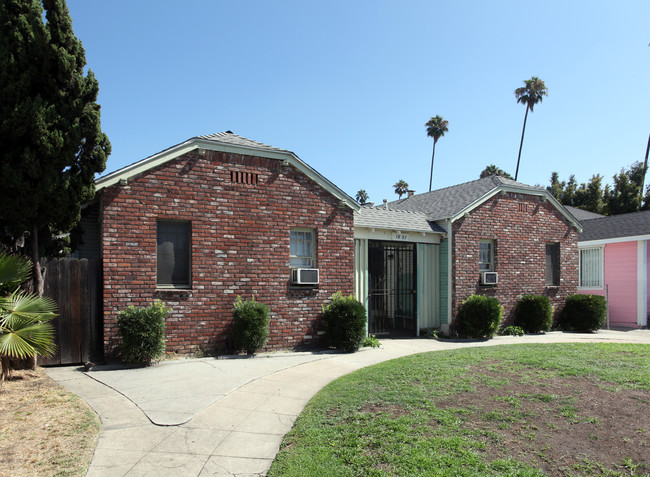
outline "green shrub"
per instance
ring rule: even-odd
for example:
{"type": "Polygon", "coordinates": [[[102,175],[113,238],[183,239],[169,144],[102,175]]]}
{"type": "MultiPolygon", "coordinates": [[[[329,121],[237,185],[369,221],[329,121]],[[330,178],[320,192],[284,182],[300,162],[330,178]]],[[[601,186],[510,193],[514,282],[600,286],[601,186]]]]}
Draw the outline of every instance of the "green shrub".
{"type": "Polygon", "coordinates": [[[165,351],[165,319],[170,310],[160,301],[156,301],[147,308],[137,308],[132,306],[120,312],[117,321],[119,333],[122,341],[121,348],[121,356],[124,361],[130,363],[143,363],[147,364],[163,356],[165,351]]]}
{"type": "Polygon", "coordinates": [[[509,326],[505,328],[500,332],[501,335],[510,336],[523,336],[525,333],[524,329],[518,326],[509,326]]]}
{"type": "Polygon", "coordinates": [[[368,347],[377,348],[381,347],[381,345],[379,341],[376,337],[375,335],[370,335],[365,338],[363,342],[363,347],[368,347]]]}
{"type": "Polygon", "coordinates": [[[503,314],[503,308],[496,298],[479,295],[472,295],[463,301],[459,312],[460,330],[461,334],[473,338],[488,338],[493,337],[500,325],[503,314]]]}
{"type": "Polygon", "coordinates": [[[332,301],[327,306],[323,306],[324,323],[327,339],[329,346],[348,352],[353,352],[358,350],[366,337],[366,326],[367,320],[365,307],[357,300],[352,295],[347,297],[343,296],[341,292],[337,292],[332,297],[332,301]]]}
{"type": "Polygon", "coordinates": [[[233,308],[233,316],[234,320],[233,329],[233,334],[234,346],[237,351],[244,350],[250,355],[263,348],[266,344],[268,339],[269,333],[268,327],[269,323],[269,309],[267,305],[255,301],[254,297],[250,300],[244,301],[238,296],[233,308]]]}
{"type": "Polygon", "coordinates": [[[558,324],[560,329],[569,331],[592,332],[602,328],[606,321],[607,305],[604,297],[596,295],[589,295],[575,294],[567,296],[564,307],[559,316],[558,324]]]}
{"type": "Polygon", "coordinates": [[[550,300],[548,296],[536,295],[523,295],[517,303],[515,313],[515,325],[519,326],[527,333],[536,333],[549,331],[552,323],[552,309],[550,300]]]}

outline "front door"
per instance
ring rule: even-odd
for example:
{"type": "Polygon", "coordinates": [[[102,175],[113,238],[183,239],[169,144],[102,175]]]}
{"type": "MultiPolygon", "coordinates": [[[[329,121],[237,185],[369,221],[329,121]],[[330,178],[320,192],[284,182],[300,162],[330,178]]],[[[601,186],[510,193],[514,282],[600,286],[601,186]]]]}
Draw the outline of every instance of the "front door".
{"type": "Polygon", "coordinates": [[[416,287],[416,251],[414,243],[368,241],[369,296],[369,304],[368,309],[370,334],[404,334],[413,335],[416,328],[417,298],[416,287]]]}

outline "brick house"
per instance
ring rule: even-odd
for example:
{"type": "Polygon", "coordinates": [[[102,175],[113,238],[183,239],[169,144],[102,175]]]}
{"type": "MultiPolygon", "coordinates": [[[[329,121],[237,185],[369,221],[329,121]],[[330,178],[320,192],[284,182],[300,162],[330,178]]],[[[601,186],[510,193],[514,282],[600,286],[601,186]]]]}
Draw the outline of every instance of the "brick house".
{"type": "Polygon", "coordinates": [[[425,328],[441,328],[443,332],[450,332],[463,299],[473,294],[495,296],[504,307],[506,325],[512,322],[517,298],[524,294],[540,294],[549,296],[556,315],[567,294],[576,293],[578,282],[578,254],[577,239],[581,226],[572,214],[554,199],[546,189],[528,186],[499,176],[490,176],[466,183],[402,199],[380,207],[361,208],[355,215],[355,291],[360,300],[366,304],[369,315],[369,332],[417,334],[425,328]]]}
{"type": "Polygon", "coordinates": [[[168,350],[184,354],[200,350],[211,353],[228,351],[233,303],[239,295],[265,303],[271,310],[269,349],[289,348],[312,343],[322,334],[320,318],[321,306],[337,291],[353,293],[353,213],[360,207],[356,202],[290,151],[278,149],[228,132],[196,137],[96,180],[96,200],[85,207],[82,216],[83,242],[76,256],[101,260],[103,279],[103,317],[104,351],[110,354],[118,342],[116,322],[119,312],[130,305],[146,306],[156,299],[162,300],[173,310],[168,318],[166,332],[168,350]],[[308,269],[307,281],[319,283],[302,284],[292,279],[292,269],[308,269]]]}

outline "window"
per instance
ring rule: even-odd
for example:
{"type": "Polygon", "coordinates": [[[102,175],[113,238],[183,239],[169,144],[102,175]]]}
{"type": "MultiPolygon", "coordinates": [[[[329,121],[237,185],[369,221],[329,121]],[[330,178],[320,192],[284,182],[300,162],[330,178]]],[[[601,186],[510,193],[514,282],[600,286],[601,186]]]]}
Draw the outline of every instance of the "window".
{"type": "Polygon", "coordinates": [[[560,250],[559,243],[546,243],[546,277],[545,282],[546,286],[559,286],[560,282],[560,250]]]}
{"type": "Polygon", "coordinates": [[[294,228],[290,230],[290,268],[316,268],[315,243],[315,231],[311,229],[294,228]]]}
{"type": "Polygon", "coordinates": [[[480,240],[479,245],[479,272],[494,271],[494,241],[490,240],[480,240]]]}
{"type": "Polygon", "coordinates": [[[190,287],[190,222],[172,221],[158,221],[157,226],[157,286],[190,287]]]}
{"type": "Polygon", "coordinates": [[[579,287],[584,288],[603,288],[602,273],[602,248],[597,247],[595,248],[591,248],[581,249],[579,252],[579,287]]]}

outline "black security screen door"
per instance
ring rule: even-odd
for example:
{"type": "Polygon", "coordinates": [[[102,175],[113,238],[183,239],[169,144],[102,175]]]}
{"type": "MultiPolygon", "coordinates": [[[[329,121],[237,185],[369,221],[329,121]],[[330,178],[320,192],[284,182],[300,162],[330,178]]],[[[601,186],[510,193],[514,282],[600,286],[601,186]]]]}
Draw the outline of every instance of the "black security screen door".
{"type": "Polygon", "coordinates": [[[410,243],[369,241],[368,250],[369,278],[369,334],[382,334],[391,333],[398,334],[416,330],[417,297],[416,292],[416,261],[415,244],[410,243]]]}

